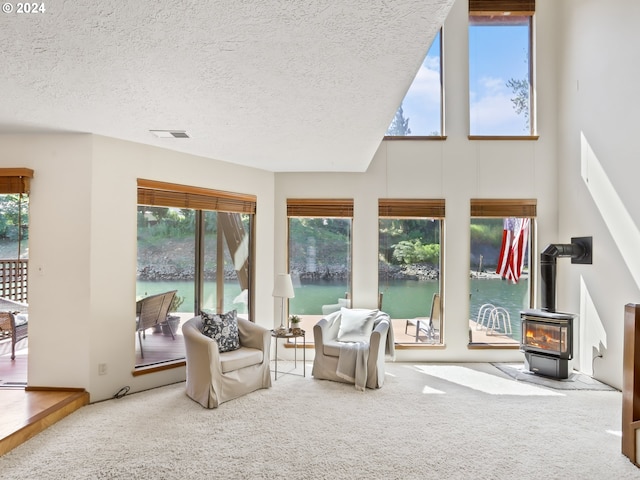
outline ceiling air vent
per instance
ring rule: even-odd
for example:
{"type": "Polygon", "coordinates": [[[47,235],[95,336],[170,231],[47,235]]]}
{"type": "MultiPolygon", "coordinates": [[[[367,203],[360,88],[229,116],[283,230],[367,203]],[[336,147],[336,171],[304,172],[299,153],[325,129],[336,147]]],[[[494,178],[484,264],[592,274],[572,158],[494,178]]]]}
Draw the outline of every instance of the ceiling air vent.
{"type": "Polygon", "coordinates": [[[190,138],[186,131],[182,130],[149,130],[152,134],[159,138],[190,138]]]}

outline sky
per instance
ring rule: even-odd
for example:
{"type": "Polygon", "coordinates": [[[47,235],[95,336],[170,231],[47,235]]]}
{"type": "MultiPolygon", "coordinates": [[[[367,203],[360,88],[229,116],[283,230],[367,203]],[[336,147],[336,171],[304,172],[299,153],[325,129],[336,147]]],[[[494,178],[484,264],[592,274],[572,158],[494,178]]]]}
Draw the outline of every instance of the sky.
{"type": "MultiPolygon", "coordinates": [[[[524,116],[515,112],[511,100],[514,96],[513,91],[506,85],[509,78],[523,79],[528,76],[527,56],[528,48],[528,26],[471,26],[469,30],[469,63],[470,135],[526,135],[530,133],[524,116]]],[[[409,118],[409,126],[412,135],[440,135],[440,37],[439,33],[434,40],[419,70],[402,103],[405,118],[409,118]]]]}

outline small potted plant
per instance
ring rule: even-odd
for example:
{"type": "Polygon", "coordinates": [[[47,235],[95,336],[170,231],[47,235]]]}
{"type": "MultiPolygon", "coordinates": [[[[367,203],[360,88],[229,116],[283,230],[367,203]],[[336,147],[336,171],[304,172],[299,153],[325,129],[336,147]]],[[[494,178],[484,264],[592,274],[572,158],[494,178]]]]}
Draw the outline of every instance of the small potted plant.
{"type": "Polygon", "coordinates": [[[301,319],[299,316],[295,315],[291,315],[290,318],[291,332],[295,335],[299,335],[301,332],[300,325],[301,319]]]}
{"type": "Polygon", "coordinates": [[[180,322],[180,316],[176,315],[175,314],[185,299],[183,296],[175,295],[172,300],[167,317],[167,323],[162,326],[162,333],[165,335],[171,335],[172,331],[175,333],[176,332],[180,322]]]}

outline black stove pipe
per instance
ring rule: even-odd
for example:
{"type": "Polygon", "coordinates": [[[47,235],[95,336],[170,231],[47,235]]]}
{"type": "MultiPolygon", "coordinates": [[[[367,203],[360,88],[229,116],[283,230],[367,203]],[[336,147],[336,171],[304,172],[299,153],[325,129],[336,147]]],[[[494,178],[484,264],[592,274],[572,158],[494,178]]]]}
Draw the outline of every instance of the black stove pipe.
{"type": "Polygon", "coordinates": [[[560,257],[583,258],[589,253],[583,243],[573,243],[569,244],[549,244],[540,255],[541,302],[541,309],[548,312],[556,312],[555,298],[556,286],[556,259],[560,257]]]}

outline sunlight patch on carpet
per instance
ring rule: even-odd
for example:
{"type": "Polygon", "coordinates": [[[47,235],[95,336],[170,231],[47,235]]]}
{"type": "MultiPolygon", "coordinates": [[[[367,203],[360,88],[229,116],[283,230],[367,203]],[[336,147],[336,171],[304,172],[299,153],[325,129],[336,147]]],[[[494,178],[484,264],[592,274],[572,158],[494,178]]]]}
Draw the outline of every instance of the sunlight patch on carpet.
{"type": "Polygon", "coordinates": [[[415,365],[416,369],[426,374],[476,390],[493,395],[534,396],[564,396],[563,394],[544,388],[537,387],[529,384],[522,384],[511,379],[507,379],[461,366],[441,365],[415,365]]]}
{"type": "Polygon", "coordinates": [[[445,394],[445,392],[440,390],[439,390],[426,386],[425,385],[422,391],[423,394],[445,394]]]}

